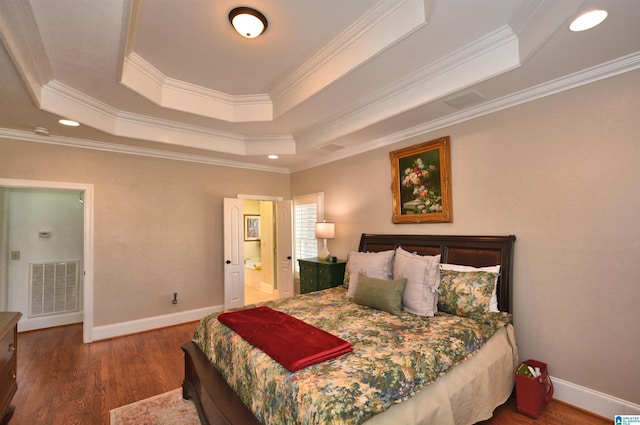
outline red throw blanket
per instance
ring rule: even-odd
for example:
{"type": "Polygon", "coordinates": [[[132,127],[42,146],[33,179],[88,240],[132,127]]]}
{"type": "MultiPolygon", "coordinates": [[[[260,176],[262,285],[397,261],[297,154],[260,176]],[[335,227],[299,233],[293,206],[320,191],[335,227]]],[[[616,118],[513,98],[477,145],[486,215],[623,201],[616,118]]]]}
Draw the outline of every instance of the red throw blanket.
{"type": "Polygon", "coordinates": [[[265,306],[223,313],[218,316],[219,321],[236,332],[249,343],[264,352],[290,371],[294,372],[308,366],[328,360],[352,351],[351,343],[284,313],[265,306]]]}

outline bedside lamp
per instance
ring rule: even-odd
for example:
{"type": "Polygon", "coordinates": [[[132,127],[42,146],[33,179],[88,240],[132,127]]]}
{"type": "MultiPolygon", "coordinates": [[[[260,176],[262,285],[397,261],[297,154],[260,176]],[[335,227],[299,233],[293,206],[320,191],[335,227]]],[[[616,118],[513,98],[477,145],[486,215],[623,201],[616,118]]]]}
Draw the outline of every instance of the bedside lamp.
{"type": "Polygon", "coordinates": [[[323,260],[327,260],[330,255],[327,246],[327,239],[333,239],[335,236],[335,223],[323,221],[324,222],[317,222],[315,226],[315,237],[318,239],[324,239],[324,245],[323,249],[318,258],[323,260]]]}

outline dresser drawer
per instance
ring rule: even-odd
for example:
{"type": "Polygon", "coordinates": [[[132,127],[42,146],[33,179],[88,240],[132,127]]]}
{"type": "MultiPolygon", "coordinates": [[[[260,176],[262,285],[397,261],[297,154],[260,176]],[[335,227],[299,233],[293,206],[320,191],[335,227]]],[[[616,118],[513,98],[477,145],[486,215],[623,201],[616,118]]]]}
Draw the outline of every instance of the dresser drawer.
{"type": "Polygon", "coordinates": [[[5,334],[0,340],[0,369],[3,369],[5,365],[9,363],[10,359],[14,356],[16,349],[14,332],[10,331],[5,334]]]}
{"type": "Polygon", "coordinates": [[[3,366],[0,372],[0,382],[2,382],[2,385],[0,385],[0,403],[5,404],[9,404],[8,402],[13,396],[17,390],[16,369],[17,364],[16,359],[16,355],[10,357],[9,361],[3,366]]]}
{"type": "Polygon", "coordinates": [[[314,285],[311,285],[307,282],[305,282],[301,280],[300,285],[300,293],[302,294],[316,291],[317,289],[318,291],[317,285],[313,284],[314,285]]]}

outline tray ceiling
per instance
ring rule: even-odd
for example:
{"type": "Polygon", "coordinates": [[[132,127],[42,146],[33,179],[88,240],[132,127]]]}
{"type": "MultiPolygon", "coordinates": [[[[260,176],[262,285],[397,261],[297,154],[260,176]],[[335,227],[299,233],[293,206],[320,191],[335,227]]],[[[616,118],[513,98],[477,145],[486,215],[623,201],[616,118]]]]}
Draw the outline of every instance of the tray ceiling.
{"type": "Polygon", "coordinates": [[[159,1],[7,0],[0,3],[0,32],[4,46],[0,48],[0,135],[63,144],[290,172],[329,162],[549,94],[640,67],[640,2],[629,0],[586,1],[578,0],[307,0],[239,3],[228,0],[159,1]],[[250,40],[240,37],[228,23],[228,12],[236,6],[256,7],[270,20],[264,35],[250,40]],[[595,7],[608,9],[610,17],[600,26],[582,33],[571,33],[567,26],[579,13],[595,7]],[[80,121],[81,127],[70,129],[56,124],[59,116],[80,121]],[[49,128],[49,136],[35,136],[34,127],[49,128]],[[278,154],[279,160],[266,159],[267,154],[278,154]]]}

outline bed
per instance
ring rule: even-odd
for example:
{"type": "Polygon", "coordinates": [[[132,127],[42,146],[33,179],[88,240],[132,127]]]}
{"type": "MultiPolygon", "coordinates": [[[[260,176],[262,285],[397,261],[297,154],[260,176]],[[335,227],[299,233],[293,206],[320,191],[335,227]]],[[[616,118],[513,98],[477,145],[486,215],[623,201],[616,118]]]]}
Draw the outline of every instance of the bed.
{"type": "MultiPolygon", "coordinates": [[[[202,320],[193,340],[182,346],[185,356],[185,378],[183,384],[183,398],[194,399],[202,424],[259,424],[258,416],[268,423],[363,423],[367,425],[388,424],[470,424],[489,418],[495,408],[506,401],[512,391],[518,358],[513,329],[510,323],[511,313],[514,236],[467,236],[362,234],[358,248],[359,253],[380,253],[402,250],[417,256],[440,256],[439,263],[477,267],[500,266],[494,298],[501,313],[488,314],[492,321],[472,319],[474,330],[459,333],[472,335],[471,340],[456,341],[457,332],[451,331],[451,344],[466,347],[462,353],[430,358],[427,363],[439,365],[439,369],[421,374],[408,371],[403,365],[386,367],[389,371],[412,378],[396,387],[379,389],[374,384],[364,392],[374,393],[372,400],[365,400],[361,392],[346,406],[333,404],[332,394],[338,394],[340,399],[348,399],[336,382],[347,387],[359,387],[363,385],[342,379],[350,369],[368,370],[370,362],[403,361],[402,352],[409,321],[427,332],[450,323],[459,326],[472,320],[454,314],[440,313],[433,317],[419,317],[405,312],[397,316],[361,305],[346,297],[348,289],[339,287],[274,302],[267,304],[321,328],[348,308],[356,308],[357,315],[372,314],[366,327],[358,325],[355,319],[338,318],[338,323],[350,323],[374,336],[370,346],[350,326],[340,330],[345,339],[354,341],[354,352],[291,374],[257,349],[243,348],[223,359],[227,353],[215,355],[202,352],[206,345],[220,345],[219,339],[198,334],[210,331],[209,326],[233,339],[233,331],[216,324],[215,315],[202,320]],[[235,376],[237,370],[250,369],[251,378],[235,376]],[[297,408],[306,398],[311,400],[312,408],[297,408]],[[392,343],[389,353],[371,347],[384,346],[392,343]],[[276,397],[273,401],[260,405],[261,398],[276,397]],[[390,329],[392,333],[382,339],[379,333],[390,329]],[[218,366],[212,365],[212,358],[217,358],[218,366]],[[253,359],[254,365],[241,363],[253,359]],[[286,385],[295,384],[290,393],[286,385]]],[[[412,358],[408,363],[422,363],[422,358],[412,358]]],[[[437,345],[435,337],[424,340],[437,345]]]]}

